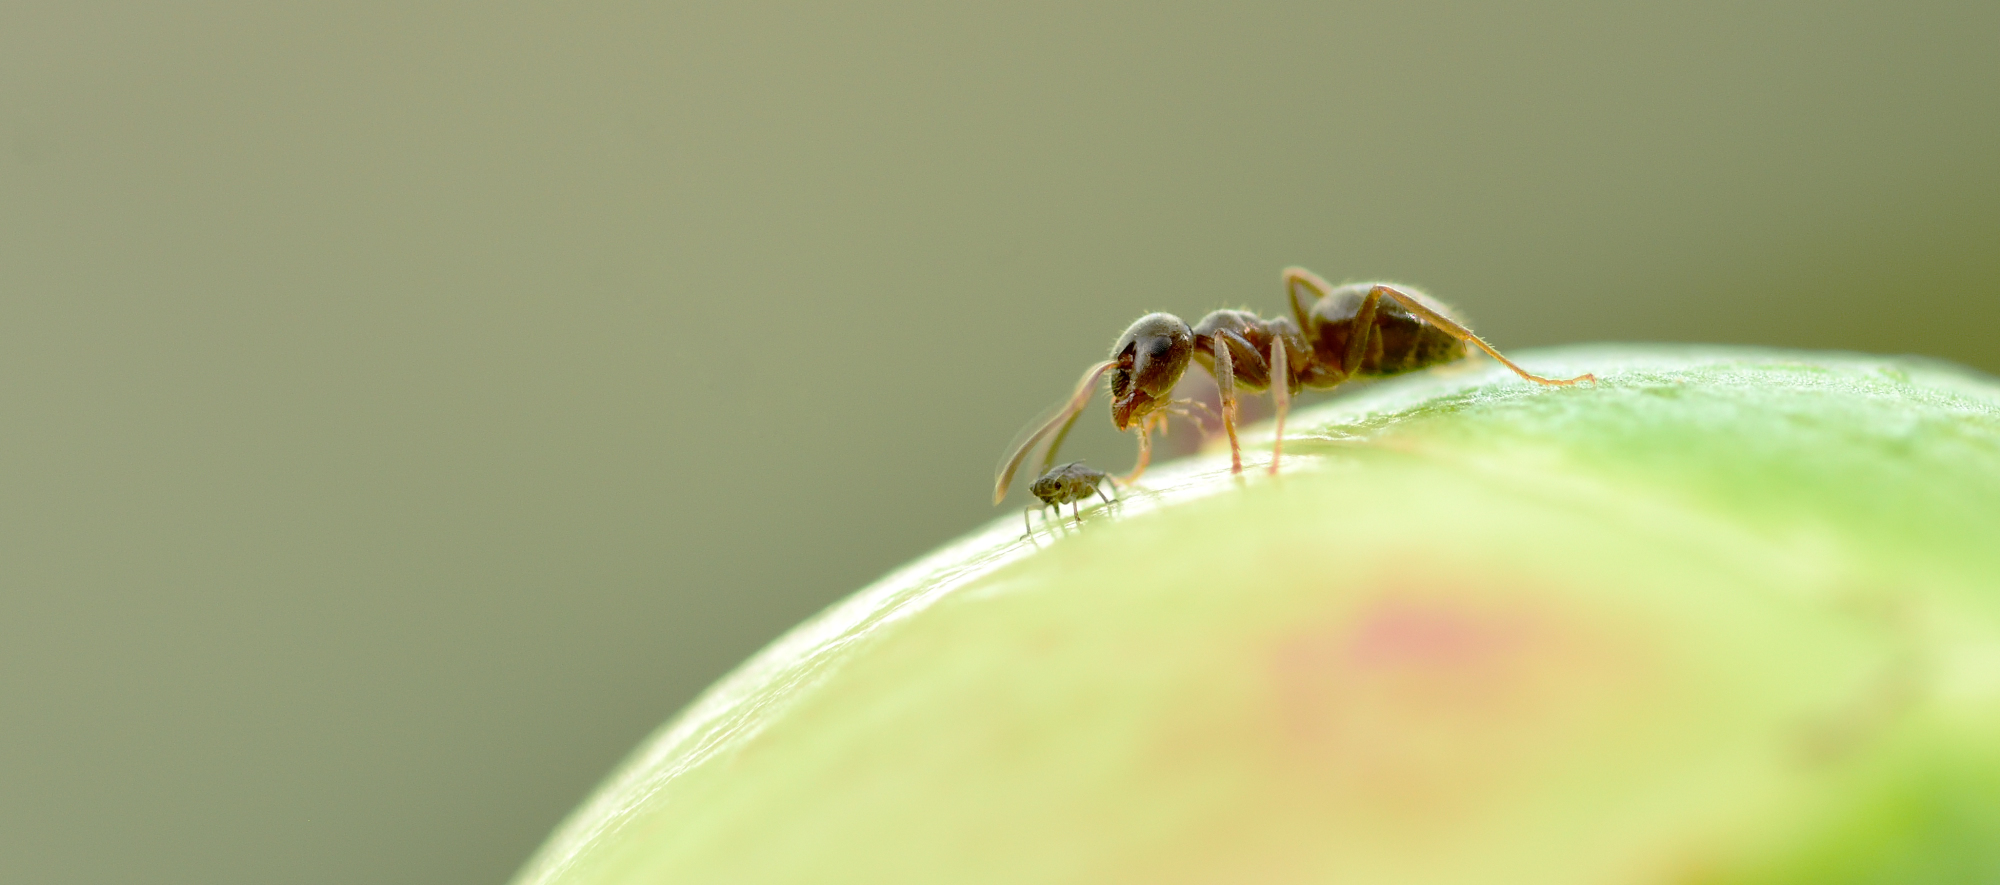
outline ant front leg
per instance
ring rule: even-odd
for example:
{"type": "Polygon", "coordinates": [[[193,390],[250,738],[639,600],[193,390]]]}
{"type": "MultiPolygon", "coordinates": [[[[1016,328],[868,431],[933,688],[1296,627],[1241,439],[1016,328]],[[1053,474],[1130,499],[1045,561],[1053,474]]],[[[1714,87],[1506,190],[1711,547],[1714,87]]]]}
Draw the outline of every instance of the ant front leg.
{"type": "Polygon", "coordinates": [[[1136,482],[1149,465],[1151,454],[1151,434],[1156,425],[1164,426],[1167,415],[1162,412],[1156,412],[1141,419],[1136,427],[1139,449],[1137,460],[1132,472],[1118,480],[1122,484],[1131,484],[1136,482]]]}
{"type": "Polygon", "coordinates": [[[1151,451],[1150,428],[1150,420],[1143,420],[1137,429],[1139,449],[1136,462],[1132,471],[1119,481],[1125,484],[1132,484],[1141,476],[1149,464],[1151,451]]]}
{"type": "Polygon", "coordinates": [[[1232,458],[1232,474],[1240,474],[1242,470],[1239,444],[1235,424],[1237,413],[1233,364],[1229,347],[1223,334],[1212,337],[1214,360],[1214,375],[1219,392],[1221,417],[1229,442],[1232,458]]]}
{"type": "MultiPolygon", "coordinates": [[[[1362,306],[1363,315],[1371,316],[1380,297],[1386,295],[1411,312],[1451,336],[1478,348],[1526,380],[1549,386],[1570,386],[1582,381],[1596,382],[1595,375],[1587,373],[1570,379],[1552,379],[1532,374],[1508,359],[1468,328],[1449,316],[1443,307],[1418,293],[1404,290],[1385,284],[1377,284],[1369,291],[1362,306]]],[[[1370,329],[1367,323],[1357,323],[1357,329],[1370,329]]],[[[1372,337],[1358,334],[1357,338],[1372,337]]],[[[1350,352],[1354,349],[1350,343],[1350,352]]]]}
{"type": "Polygon", "coordinates": [[[1238,329],[1221,328],[1214,330],[1210,339],[1211,361],[1210,369],[1217,383],[1224,428],[1230,443],[1233,474],[1240,474],[1242,470],[1239,439],[1236,427],[1240,414],[1240,404],[1237,396],[1239,381],[1252,388],[1265,384],[1271,376],[1271,368],[1264,356],[1238,329]]]}

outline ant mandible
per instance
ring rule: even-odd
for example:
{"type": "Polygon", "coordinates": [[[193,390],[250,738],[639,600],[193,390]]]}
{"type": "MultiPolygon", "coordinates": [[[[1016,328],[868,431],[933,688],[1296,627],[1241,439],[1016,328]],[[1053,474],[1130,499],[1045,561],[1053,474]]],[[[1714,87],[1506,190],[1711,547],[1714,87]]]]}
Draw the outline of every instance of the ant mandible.
{"type": "Polygon", "coordinates": [[[1304,388],[1327,389],[1353,378],[1390,376],[1459,360],[1477,348],[1527,380],[1544,385],[1565,386],[1596,379],[1591,373],[1564,380],[1537,376],[1514,364],[1452,315],[1450,308],[1413,289],[1386,283],[1356,283],[1336,287],[1305,268],[1291,267],[1281,273],[1294,316],[1263,319],[1246,310],[1213,310],[1192,328],[1173,314],[1152,313],[1139,318],[1115,343],[1110,358],[1087,369],[1068,402],[1012,452],[997,473],[994,502],[1002,501],[1020,464],[1039,442],[1050,439],[1041,467],[1046,470],[1103,374],[1111,373],[1111,418],[1118,431],[1136,430],[1140,447],[1135,468],[1122,482],[1136,481],[1150,462],[1152,431],[1163,428],[1169,414],[1187,415],[1185,407],[1196,403],[1171,399],[1171,392],[1192,359],[1213,375],[1220,393],[1222,422],[1230,442],[1233,473],[1243,470],[1236,429],[1237,390],[1272,392],[1276,424],[1269,472],[1277,473],[1289,397],[1304,388]],[[1314,296],[1310,304],[1300,298],[1302,289],[1314,296]]]}

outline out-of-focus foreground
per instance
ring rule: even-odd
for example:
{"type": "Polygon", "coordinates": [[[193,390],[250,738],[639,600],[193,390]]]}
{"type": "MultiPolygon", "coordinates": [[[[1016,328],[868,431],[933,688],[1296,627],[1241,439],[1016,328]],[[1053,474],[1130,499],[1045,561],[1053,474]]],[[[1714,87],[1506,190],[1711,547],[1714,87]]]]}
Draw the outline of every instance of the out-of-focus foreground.
{"type": "MultiPolygon", "coordinates": [[[[2000,369],[1988,336],[2000,322],[2000,102],[2000,6],[1989,3],[1826,4],[1295,4],[1246,9],[1148,4],[593,6],[7,3],[0,17],[0,792],[0,857],[22,882],[494,882],[506,877],[621,756],[701,689],[780,632],[887,570],[992,516],[986,487],[1003,444],[1145,310],[1281,309],[1280,267],[1410,282],[1460,307],[1502,349],[1584,340],[1703,340],[1931,354],[2000,369]]],[[[1131,456],[1094,405],[1069,450],[1113,470],[1131,456]]]]}

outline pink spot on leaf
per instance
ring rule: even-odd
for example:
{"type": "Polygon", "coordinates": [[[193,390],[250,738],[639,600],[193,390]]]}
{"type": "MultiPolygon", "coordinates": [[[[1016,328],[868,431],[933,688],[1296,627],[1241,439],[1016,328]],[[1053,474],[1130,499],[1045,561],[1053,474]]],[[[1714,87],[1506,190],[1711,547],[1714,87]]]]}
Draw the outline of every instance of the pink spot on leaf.
{"type": "Polygon", "coordinates": [[[1385,598],[1363,614],[1353,634],[1345,640],[1345,657],[1356,666],[1370,668],[1424,667],[1452,668],[1483,667],[1501,664],[1529,638],[1522,617],[1470,610],[1462,603],[1441,603],[1385,598]]]}

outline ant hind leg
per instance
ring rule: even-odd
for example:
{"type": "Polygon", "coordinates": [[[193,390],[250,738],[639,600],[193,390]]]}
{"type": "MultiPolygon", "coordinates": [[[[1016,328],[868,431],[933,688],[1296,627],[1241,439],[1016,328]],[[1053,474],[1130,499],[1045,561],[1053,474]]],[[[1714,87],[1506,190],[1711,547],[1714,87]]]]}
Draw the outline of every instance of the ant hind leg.
{"type": "Polygon", "coordinates": [[[1582,381],[1596,382],[1595,375],[1587,373],[1570,379],[1553,379],[1532,374],[1507,358],[1468,328],[1451,317],[1437,304],[1421,294],[1400,289],[1390,285],[1378,284],[1371,289],[1364,303],[1364,310],[1371,308],[1380,296],[1386,295],[1403,307],[1448,334],[1479,349],[1526,380],[1549,386],[1570,386],[1582,381]]]}
{"type": "Polygon", "coordinates": [[[1288,298],[1300,330],[1312,328],[1309,319],[1310,304],[1324,297],[1332,290],[1333,286],[1313,272],[1302,267],[1293,266],[1284,269],[1281,276],[1286,286],[1288,298]],[[1311,302],[1302,302],[1299,296],[1299,291],[1302,287],[1312,293],[1311,302]]]}

